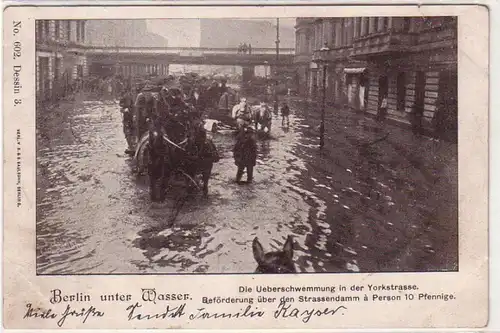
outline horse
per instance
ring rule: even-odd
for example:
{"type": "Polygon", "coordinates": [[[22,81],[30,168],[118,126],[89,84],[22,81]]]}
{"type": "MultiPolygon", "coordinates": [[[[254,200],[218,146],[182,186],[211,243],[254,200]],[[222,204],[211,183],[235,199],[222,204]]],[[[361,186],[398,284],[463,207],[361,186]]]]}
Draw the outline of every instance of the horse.
{"type": "MultiPolygon", "coordinates": [[[[192,188],[192,186],[199,187],[195,179],[197,175],[201,175],[203,184],[202,188],[204,196],[208,196],[208,185],[212,170],[213,164],[219,161],[217,150],[212,140],[208,139],[201,123],[189,120],[186,121],[182,120],[171,119],[169,124],[166,125],[157,119],[151,121],[150,127],[148,133],[141,139],[136,154],[140,159],[141,151],[148,151],[148,156],[147,167],[149,179],[150,191],[150,197],[153,202],[164,202],[166,189],[173,177],[180,174],[184,176],[187,182],[189,192],[192,188]],[[168,134],[167,127],[171,129],[176,127],[181,130],[176,131],[178,135],[168,134]]],[[[143,161],[142,165],[144,168],[145,164],[143,161]]]]}
{"type": "Polygon", "coordinates": [[[258,125],[260,125],[260,130],[263,131],[267,128],[267,131],[270,132],[271,130],[272,118],[272,114],[268,106],[264,104],[261,104],[258,108],[253,110],[253,120],[255,124],[255,128],[256,132],[258,129],[258,125]]]}
{"type": "Polygon", "coordinates": [[[263,247],[256,236],[252,243],[253,256],[258,265],[254,273],[275,274],[297,273],[293,261],[293,240],[292,236],[288,236],[282,250],[265,253],[263,247]]]}

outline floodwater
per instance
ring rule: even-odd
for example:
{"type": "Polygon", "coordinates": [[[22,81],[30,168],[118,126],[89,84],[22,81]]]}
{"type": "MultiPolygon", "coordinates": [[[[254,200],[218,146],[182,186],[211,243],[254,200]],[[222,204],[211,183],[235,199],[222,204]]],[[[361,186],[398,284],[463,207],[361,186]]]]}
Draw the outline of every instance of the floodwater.
{"type": "MultiPolygon", "coordinates": [[[[406,131],[392,130],[388,139],[370,144],[390,132],[372,121],[341,111],[328,122],[325,152],[320,154],[317,147],[317,120],[313,110],[293,105],[290,127],[282,127],[280,119],[274,119],[271,135],[258,141],[258,159],[253,184],[239,185],[234,182],[236,171],[231,150],[235,140],[232,132],[223,130],[211,135],[223,158],[214,167],[207,199],[200,194],[181,202],[172,199],[161,205],[150,204],[146,177],[138,177],[131,172],[131,159],[124,153],[125,143],[118,104],[111,102],[77,100],[72,103],[67,102],[54,110],[40,110],[38,135],[37,180],[37,274],[175,273],[252,273],[256,267],[251,246],[254,237],[258,237],[267,251],[281,249],[288,235],[294,236],[294,260],[298,272],[347,272],[457,270],[456,156],[447,144],[425,138],[409,139],[406,131]],[[408,140],[399,140],[398,135],[408,140]]],[[[180,186],[169,198],[183,197],[185,190],[180,186]]]]}

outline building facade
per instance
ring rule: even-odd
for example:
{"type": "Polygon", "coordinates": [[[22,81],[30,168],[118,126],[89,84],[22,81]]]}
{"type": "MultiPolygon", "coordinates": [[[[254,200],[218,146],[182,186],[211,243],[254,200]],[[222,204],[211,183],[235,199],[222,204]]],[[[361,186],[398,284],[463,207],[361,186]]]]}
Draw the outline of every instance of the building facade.
{"type": "Polygon", "coordinates": [[[77,79],[87,76],[88,70],[84,49],[86,43],[85,36],[86,20],[37,20],[35,28],[36,48],[36,95],[38,103],[51,100],[56,100],[66,95],[77,79]]]}
{"type": "Polygon", "coordinates": [[[411,123],[413,106],[423,110],[422,121],[424,127],[438,133],[445,133],[456,138],[457,124],[457,17],[350,17],[348,18],[298,18],[296,25],[296,54],[295,61],[303,88],[302,95],[314,98],[321,96],[323,88],[323,73],[326,72],[325,89],[327,103],[347,106],[376,115],[383,97],[387,98],[387,113],[386,117],[403,123],[411,123]]]}

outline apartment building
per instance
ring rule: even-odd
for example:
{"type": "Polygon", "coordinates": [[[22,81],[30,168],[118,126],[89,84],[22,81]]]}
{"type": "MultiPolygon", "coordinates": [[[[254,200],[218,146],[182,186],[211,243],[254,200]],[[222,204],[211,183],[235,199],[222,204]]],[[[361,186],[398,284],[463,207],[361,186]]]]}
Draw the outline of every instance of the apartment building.
{"type": "Polygon", "coordinates": [[[86,20],[37,20],[35,28],[36,50],[36,94],[38,103],[50,100],[56,100],[66,95],[68,91],[77,78],[82,78],[88,74],[87,63],[83,48],[86,44],[85,35],[86,20]]]}
{"type": "Polygon", "coordinates": [[[329,103],[348,106],[354,109],[376,114],[383,97],[387,96],[388,108],[387,117],[403,123],[410,123],[412,107],[417,105],[423,109],[423,124],[425,128],[438,132],[447,133],[452,137],[456,137],[457,123],[457,17],[350,17],[348,18],[298,18],[296,25],[296,54],[295,61],[303,89],[301,93],[314,99],[320,96],[322,91],[323,70],[326,65],[326,98],[329,103]]]}

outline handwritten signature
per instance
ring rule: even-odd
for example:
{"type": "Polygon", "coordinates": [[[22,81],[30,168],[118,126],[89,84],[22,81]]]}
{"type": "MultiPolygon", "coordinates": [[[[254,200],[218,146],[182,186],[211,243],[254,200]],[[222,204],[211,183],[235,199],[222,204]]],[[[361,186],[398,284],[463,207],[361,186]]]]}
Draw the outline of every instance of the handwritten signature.
{"type": "MultiPolygon", "coordinates": [[[[58,319],[57,324],[61,328],[68,318],[79,318],[83,324],[91,317],[103,317],[105,313],[98,310],[93,306],[74,309],[68,304],[63,313],[59,315],[51,309],[34,308],[31,303],[26,305],[27,309],[23,318],[58,319]]],[[[341,305],[333,307],[302,309],[296,307],[292,304],[282,301],[273,313],[274,319],[300,319],[303,323],[307,323],[314,317],[339,315],[343,315],[347,308],[341,305]]],[[[166,305],[161,312],[146,313],[140,308],[144,307],[138,302],[137,302],[125,308],[128,313],[128,321],[137,321],[161,319],[174,319],[186,316],[186,302],[176,306],[166,305]]],[[[223,319],[260,318],[265,316],[265,312],[249,304],[246,308],[232,311],[212,312],[205,307],[201,307],[192,312],[188,316],[189,320],[223,319]]]]}
{"type": "MultiPolygon", "coordinates": [[[[301,319],[304,323],[308,323],[312,317],[329,316],[338,314],[343,315],[343,311],[348,309],[344,306],[339,306],[332,308],[327,308],[318,309],[314,308],[304,310],[294,307],[286,302],[281,302],[273,313],[274,319],[301,319]]],[[[233,311],[221,312],[212,312],[208,309],[204,307],[198,308],[188,316],[189,320],[220,319],[236,319],[243,318],[264,317],[265,312],[249,305],[246,308],[233,311]]],[[[139,310],[143,306],[137,302],[127,307],[129,321],[136,320],[173,319],[185,316],[186,304],[184,303],[178,306],[173,307],[167,304],[163,311],[154,313],[140,313],[139,310]]]]}
{"type": "Polygon", "coordinates": [[[343,315],[343,311],[342,313],[341,310],[347,310],[347,308],[343,306],[338,306],[334,308],[330,308],[316,309],[314,308],[305,310],[301,310],[295,307],[292,307],[292,305],[282,301],[278,306],[278,310],[274,311],[274,318],[296,318],[300,319],[305,323],[309,322],[312,316],[318,316],[334,315],[338,313],[343,315]]]}
{"type": "MultiPolygon", "coordinates": [[[[80,318],[84,324],[89,317],[103,317],[105,312],[97,310],[93,305],[87,308],[82,308],[79,310],[72,309],[70,305],[67,305],[64,311],[57,322],[58,327],[62,327],[66,321],[67,318],[71,317],[80,318]]],[[[53,319],[58,319],[59,315],[55,313],[50,309],[34,308],[31,303],[26,304],[27,310],[23,318],[30,318],[53,319]]]]}

